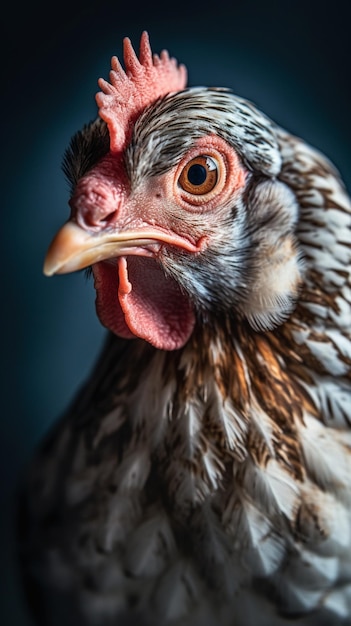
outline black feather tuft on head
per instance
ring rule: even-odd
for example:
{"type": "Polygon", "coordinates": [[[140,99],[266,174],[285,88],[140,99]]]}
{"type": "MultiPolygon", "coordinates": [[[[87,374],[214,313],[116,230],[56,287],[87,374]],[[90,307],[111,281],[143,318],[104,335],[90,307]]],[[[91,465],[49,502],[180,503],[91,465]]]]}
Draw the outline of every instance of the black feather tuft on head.
{"type": "Polygon", "coordinates": [[[84,175],[108,152],[110,144],[108,129],[106,123],[98,117],[96,120],[86,125],[72,137],[69,145],[64,154],[62,165],[62,169],[69,183],[72,191],[80,178],[84,175]]]}

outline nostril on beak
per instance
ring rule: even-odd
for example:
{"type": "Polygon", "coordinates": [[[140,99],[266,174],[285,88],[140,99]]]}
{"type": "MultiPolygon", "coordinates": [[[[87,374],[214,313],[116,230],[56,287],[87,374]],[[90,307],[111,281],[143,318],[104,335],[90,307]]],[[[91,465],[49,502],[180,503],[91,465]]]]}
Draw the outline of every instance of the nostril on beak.
{"type": "Polygon", "coordinates": [[[100,218],[97,222],[103,226],[113,224],[117,219],[118,212],[116,209],[105,216],[100,218]]]}
{"type": "Polygon", "coordinates": [[[111,211],[107,212],[100,206],[96,206],[90,207],[86,205],[84,207],[76,211],[75,219],[80,226],[84,229],[100,231],[108,227],[117,221],[118,211],[116,210],[111,211]]]}

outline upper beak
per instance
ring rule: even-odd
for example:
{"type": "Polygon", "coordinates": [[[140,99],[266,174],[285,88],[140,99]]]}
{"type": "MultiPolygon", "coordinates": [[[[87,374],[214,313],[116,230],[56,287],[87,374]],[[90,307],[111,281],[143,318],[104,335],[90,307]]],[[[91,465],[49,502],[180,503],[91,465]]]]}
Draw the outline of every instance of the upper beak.
{"type": "Polygon", "coordinates": [[[45,260],[43,271],[46,276],[72,272],[85,268],[97,262],[111,258],[132,254],[136,255],[153,256],[163,244],[175,245],[190,252],[197,252],[202,248],[201,239],[195,244],[184,238],[169,232],[165,232],[157,228],[149,227],[126,231],[104,231],[96,233],[91,233],[85,230],[72,221],[68,221],[57,233],[49,247],[45,260]]]}

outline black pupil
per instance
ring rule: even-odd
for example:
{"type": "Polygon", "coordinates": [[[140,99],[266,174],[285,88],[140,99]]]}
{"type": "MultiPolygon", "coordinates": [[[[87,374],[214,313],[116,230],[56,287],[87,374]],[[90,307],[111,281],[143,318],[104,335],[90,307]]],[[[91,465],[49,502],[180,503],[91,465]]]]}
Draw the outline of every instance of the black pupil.
{"type": "Polygon", "coordinates": [[[204,166],[200,164],[194,164],[189,168],[188,173],[188,179],[191,184],[195,186],[197,186],[201,185],[206,181],[207,175],[207,168],[204,166]]]}

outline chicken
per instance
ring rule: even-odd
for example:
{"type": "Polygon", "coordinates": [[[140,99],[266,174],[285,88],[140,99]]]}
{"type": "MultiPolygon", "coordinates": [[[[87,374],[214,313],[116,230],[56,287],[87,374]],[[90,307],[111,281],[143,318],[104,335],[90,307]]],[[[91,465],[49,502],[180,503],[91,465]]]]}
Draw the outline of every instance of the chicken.
{"type": "Polygon", "coordinates": [[[152,56],[147,34],[143,32],[138,59],[128,38],[124,42],[124,68],[114,56],[109,81],[100,79],[97,100],[100,117],[74,136],[64,158],[64,170],[72,185],[71,216],[53,240],[44,265],[47,276],[89,268],[95,282],[97,315],[109,332],[99,360],[84,388],[41,446],[27,472],[21,503],[21,554],[27,594],[39,624],[67,626],[170,626],[268,626],[290,624],[326,626],[351,623],[350,200],[336,170],[324,156],[276,125],[249,102],[222,88],[186,88],[186,70],[165,52],[152,56]]]}

